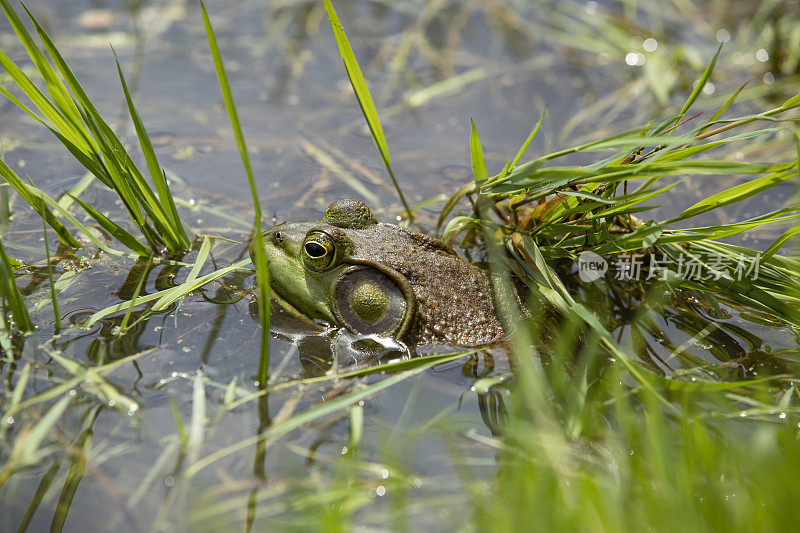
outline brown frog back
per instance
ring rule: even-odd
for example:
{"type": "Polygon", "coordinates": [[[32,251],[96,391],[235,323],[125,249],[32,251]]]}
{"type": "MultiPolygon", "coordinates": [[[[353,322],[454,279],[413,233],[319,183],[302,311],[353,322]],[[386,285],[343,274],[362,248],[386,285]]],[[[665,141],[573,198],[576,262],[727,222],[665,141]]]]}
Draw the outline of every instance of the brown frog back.
{"type": "Polygon", "coordinates": [[[390,224],[379,223],[348,231],[348,236],[353,244],[351,254],[355,258],[383,264],[397,271],[411,283],[416,300],[416,313],[406,340],[413,343],[427,343],[438,342],[466,346],[476,346],[489,344],[499,341],[504,334],[495,312],[490,281],[486,272],[456,255],[450,247],[437,239],[390,224]]]}

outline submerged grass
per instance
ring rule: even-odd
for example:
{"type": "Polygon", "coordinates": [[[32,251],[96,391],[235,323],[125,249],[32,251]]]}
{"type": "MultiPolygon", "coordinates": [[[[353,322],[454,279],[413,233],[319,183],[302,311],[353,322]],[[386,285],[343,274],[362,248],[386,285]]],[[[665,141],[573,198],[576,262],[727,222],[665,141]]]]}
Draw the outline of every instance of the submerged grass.
{"type": "MultiPolygon", "coordinates": [[[[705,158],[713,149],[764,138],[787,139],[781,123],[796,124],[800,94],[765,112],[722,119],[742,91],[736,91],[707,121],[695,126],[687,117],[713,73],[719,49],[680,110],[662,121],[520,162],[543,124],[544,113],[516,155],[495,176],[489,173],[477,127],[471,122],[469,146],[474,177],[443,203],[439,226],[469,197],[472,212],[451,218],[443,238],[483,252],[496,279],[495,292],[510,303],[514,278],[528,286],[530,319],[521,321],[505,308],[513,373],[483,373],[452,409],[446,408],[415,428],[390,427],[375,451],[375,436],[385,429],[371,424],[364,401],[401,384],[418,383],[429,369],[469,357],[488,366],[489,354],[461,353],[432,355],[310,377],[269,376],[269,285],[261,244],[261,210],[247,148],[208,13],[202,6],[203,20],[216,71],[255,207],[254,235],[261,327],[256,390],[227,377],[219,381],[199,371],[163,378],[155,390],[177,382],[190,392],[191,419],[187,425],[171,392],[167,392],[176,430],[164,439],[136,429],[164,450],[120,506],[132,510],[163,481],[171,489],[157,502],[150,530],[173,530],[177,518],[196,528],[323,525],[343,531],[357,523],[379,527],[506,531],[536,529],[559,531],[721,530],[786,529],[798,522],[796,473],[800,467],[797,352],[763,354],[754,335],[723,319],[723,307],[797,333],[800,323],[800,259],[781,248],[800,232],[789,227],[763,252],[727,243],[726,238],[771,224],[794,224],[800,205],[792,201],[759,215],[717,226],[691,220],[798,180],[798,160],[760,162],[705,158]],[[637,254],[662,260],[659,278],[648,283],[610,282],[576,287],[575,260],[586,251],[610,258],[637,254]],[[651,202],[684,183],[685,176],[736,176],[735,183],[663,221],[641,219],[651,202]],[[397,450],[433,436],[443,441],[459,485],[449,485],[444,475],[420,473],[417,460],[397,450]],[[747,340],[756,356],[729,357],[718,365],[690,354],[688,348],[724,330],[747,340]],[[674,347],[660,330],[668,310],[701,299],[709,312],[679,328],[691,338],[674,347]],[[267,479],[265,456],[279,452],[279,442],[305,459],[304,480],[267,479]],[[490,433],[458,430],[447,419],[463,401],[476,401],[490,433]],[[215,433],[229,431],[228,414],[246,407],[258,412],[258,420],[215,450],[205,445],[215,433]],[[281,439],[291,432],[339,419],[348,429],[340,435],[325,432],[309,449],[281,439]],[[231,477],[244,452],[254,450],[253,467],[244,481],[231,477]],[[592,164],[555,166],[551,162],[575,154],[598,158],[592,164]],[[340,455],[326,456],[315,448],[326,439],[344,443],[340,455]],[[686,277],[677,269],[682,257],[697,263],[699,276],[686,277]],[[660,353],[646,347],[645,333],[664,342],[660,353]],[[777,127],[737,130],[760,120],[775,122],[777,127]],[[285,398],[274,419],[266,401],[285,398]],[[767,359],[781,368],[758,374],[767,359]],[[298,407],[306,389],[314,403],[298,407]]],[[[142,295],[154,254],[163,243],[176,252],[189,246],[155,153],[119,69],[127,104],[156,192],[149,188],[118,139],[101,120],[47,35],[33,22],[57,70],[50,65],[5,0],[0,2],[48,87],[49,100],[6,58],[2,64],[49,122],[48,127],[94,175],[117,190],[148,246],[77,196],[74,200],[123,245],[147,261],[129,298],[72,323],[69,329],[91,328],[110,315],[124,314],[117,333],[124,337],[157,313],[169,310],[189,293],[248,265],[248,258],[201,275],[215,245],[206,235],[183,283],[142,295]]],[[[47,342],[36,346],[48,356],[48,375],[29,387],[40,362],[32,360],[7,379],[0,430],[6,462],[0,469],[0,490],[15,476],[47,464],[19,526],[25,529],[53,487],[61,486],[50,528],[60,531],[81,483],[102,455],[122,452],[93,444],[95,420],[106,405],[131,418],[140,408],[113,372],[136,364],[148,350],[114,361],[78,362],[47,342]],[[63,416],[82,408],[74,439],[57,432],[63,416]]],[[[361,71],[330,1],[323,2],[352,85],[409,218],[412,214],[392,173],[384,135],[361,71]]],[[[102,249],[109,250],[65,208],[0,164],[4,177],[68,246],[73,238],[48,208],[54,209],[102,249]]],[[[35,328],[0,241],[2,296],[18,330],[35,328]]],[[[402,412],[412,411],[422,396],[413,384],[402,412]]],[[[59,313],[48,249],[47,268],[55,314],[59,313]]],[[[9,361],[18,356],[3,343],[9,361]]]]}
{"type": "MultiPolygon", "coordinates": [[[[0,241],[0,290],[0,298],[2,298],[2,311],[4,315],[7,311],[15,323],[17,328],[22,331],[29,331],[34,328],[23,298],[14,280],[12,265],[11,260],[6,253],[1,240],[0,241]]],[[[4,329],[8,329],[4,325],[4,329]]]]}

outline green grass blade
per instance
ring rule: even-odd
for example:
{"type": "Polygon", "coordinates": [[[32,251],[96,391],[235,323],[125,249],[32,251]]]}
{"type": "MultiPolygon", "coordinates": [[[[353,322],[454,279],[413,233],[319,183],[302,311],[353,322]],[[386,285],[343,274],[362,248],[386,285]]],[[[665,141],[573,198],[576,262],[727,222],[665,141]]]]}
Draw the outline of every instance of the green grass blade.
{"type": "Polygon", "coordinates": [[[102,250],[113,255],[135,257],[136,259],[137,255],[112,248],[98,239],[92,231],[73,216],[67,209],[63,207],[57,202],[48,196],[40,192],[39,195],[47,204],[51,208],[57,211],[72,224],[89,240],[102,250]]]}
{"type": "Polygon", "coordinates": [[[84,477],[87,462],[86,455],[90,448],[93,437],[93,433],[91,429],[85,429],[75,444],[73,455],[69,469],[57,503],[56,508],[51,524],[51,531],[56,532],[62,531],[66,518],[79,485],[84,477]]]}
{"type": "Polygon", "coordinates": [[[800,225],[796,225],[785,232],[768,247],[762,254],[762,260],[770,258],[789,240],[800,233],[800,225]]]}
{"type": "Polygon", "coordinates": [[[56,233],[60,241],[66,245],[75,248],[79,248],[80,244],[69,232],[64,225],[47,210],[43,210],[37,199],[36,195],[27,184],[25,184],[7,164],[0,158],[0,174],[23,199],[51,226],[56,233]]]}
{"type": "Polygon", "coordinates": [[[79,204],[104,229],[110,233],[114,238],[133,252],[142,257],[146,257],[152,255],[150,251],[140,242],[127,231],[79,198],[72,196],[73,200],[79,204]]]}
{"type": "Polygon", "coordinates": [[[132,119],[142,151],[144,155],[162,207],[170,223],[170,227],[178,237],[181,245],[184,249],[189,247],[189,241],[179,217],[163,170],[159,164],[151,141],[139,114],[134,105],[117,57],[114,51],[115,60],[120,80],[122,85],[130,115],[132,119]]]}
{"type": "Polygon", "coordinates": [[[739,87],[729,98],[710,118],[707,123],[707,126],[714,122],[721,117],[724,113],[734,102],[737,99],[741,92],[746,86],[750,80],[748,80],[739,87]]]}
{"type": "Polygon", "coordinates": [[[8,231],[10,226],[11,208],[10,210],[9,185],[0,184],[0,237],[4,236],[8,231]]]}
{"type": "Polygon", "coordinates": [[[188,434],[186,430],[185,425],[181,416],[179,408],[173,394],[168,394],[168,400],[170,408],[176,428],[181,446],[186,447],[188,443],[188,434]]]}
{"type": "Polygon", "coordinates": [[[207,259],[211,248],[211,243],[212,239],[208,236],[205,236],[198,252],[197,257],[186,279],[187,282],[192,281],[196,279],[207,259]]]}
{"type": "Polygon", "coordinates": [[[119,335],[123,335],[125,331],[134,307],[137,305],[137,300],[152,265],[152,255],[148,259],[146,267],[144,268],[136,286],[125,315],[119,327],[119,335]]]}
{"type": "Polygon", "coordinates": [[[510,165],[510,169],[515,168],[517,164],[524,154],[527,149],[529,145],[533,140],[540,128],[542,124],[545,117],[546,111],[546,107],[540,116],[539,120],[528,136],[510,165]]]}
{"type": "Polygon", "coordinates": [[[675,124],[679,124],[700,95],[703,89],[707,83],[712,73],[724,43],[721,42],[711,60],[706,67],[698,82],[680,111],[678,116],[675,120],[675,124]]]}
{"type": "Polygon", "coordinates": [[[258,376],[259,384],[266,384],[268,379],[269,355],[269,330],[270,326],[269,291],[270,280],[263,248],[263,236],[261,232],[261,212],[260,203],[244,136],[238,116],[233,97],[224,67],[223,61],[205,5],[201,2],[204,24],[220,87],[244,168],[251,192],[255,213],[253,228],[254,238],[254,258],[259,297],[258,301],[261,325],[261,343],[258,376]]]}
{"type": "MultiPolygon", "coordinates": [[[[72,142],[79,146],[81,142],[81,137],[75,133],[75,126],[65,118],[59,109],[50,102],[47,98],[19,68],[0,50],[0,64],[23,92],[40,111],[53,125],[58,130],[72,137],[72,142]]],[[[4,89],[2,89],[3,94],[17,105],[30,114],[31,113],[28,108],[4,89]]]]}
{"type": "MultiPolygon", "coordinates": [[[[158,199],[114,132],[101,116],[53,42],[29,11],[27,12],[44,46],[79,105],[78,111],[84,123],[92,134],[102,153],[115,189],[121,197],[133,219],[142,230],[154,251],[158,249],[161,241],[173,252],[180,252],[188,247],[188,238],[179,222],[173,222],[169,213],[158,199]],[[141,209],[146,212],[158,231],[157,240],[143,221],[141,209]]],[[[157,185],[163,178],[162,174],[155,181],[157,185]]],[[[166,201],[166,206],[171,205],[170,201],[166,201]]]]}
{"type": "Polygon", "coordinates": [[[793,178],[797,176],[796,171],[788,171],[784,172],[774,172],[760,178],[755,179],[730,188],[715,194],[698,202],[676,217],[670,219],[663,224],[674,223],[723,206],[738,202],[751,197],[761,192],[793,178]]]}
{"type": "MultiPolygon", "coordinates": [[[[59,78],[57,73],[45,56],[39,49],[22,21],[6,0],[0,0],[0,4],[15,32],[25,49],[44,79],[51,97],[58,103],[64,113],[72,119],[77,121],[78,113],[74,103],[69,93],[59,78]]],[[[22,4],[26,11],[26,7],[22,4]]]]}
{"type": "Polygon", "coordinates": [[[438,233],[445,219],[463,196],[474,193],[476,188],[474,181],[471,181],[459,188],[447,201],[441,211],[437,221],[437,233],[438,233]]]}
{"type": "MultiPolygon", "coordinates": [[[[49,247],[47,231],[47,225],[44,217],[42,220],[43,228],[44,244],[46,257],[49,283],[55,323],[55,332],[58,333],[61,329],[61,322],[56,289],[53,277],[53,271],[49,247]]],[[[48,212],[49,210],[45,202],[40,197],[41,209],[48,212]]]]}
{"type": "Polygon", "coordinates": [[[470,132],[470,150],[473,173],[475,182],[482,182],[488,180],[488,174],[484,159],[481,143],[474,122],[470,120],[471,129],[470,132]]]}
{"type": "Polygon", "coordinates": [[[33,516],[44,498],[54,479],[61,467],[61,461],[56,461],[51,466],[43,475],[20,523],[18,532],[23,532],[27,531],[33,516]]]}
{"type": "Polygon", "coordinates": [[[19,456],[13,457],[14,461],[9,461],[9,463],[17,462],[25,465],[34,463],[38,451],[43,440],[50,434],[52,429],[59,420],[72,399],[71,397],[65,396],[47,410],[43,416],[36,423],[30,431],[25,437],[25,446],[21,450],[19,456]]]}
{"type": "Polygon", "coordinates": [[[2,289],[0,296],[5,302],[9,309],[18,329],[22,331],[32,331],[34,327],[27,310],[24,300],[15,283],[10,260],[6,253],[1,240],[0,241],[0,289],[2,289]]]}
{"type": "Polygon", "coordinates": [[[413,215],[391,167],[388,147],[380,120],[375,106],[363,75],[354,53],[350,45],[341,23],[330,0],[324,0],[324,4],[338,48],[350,81],[373,138],[378,148],[385,166],[391,178],[409,220],[413,222],[413,215]]]}

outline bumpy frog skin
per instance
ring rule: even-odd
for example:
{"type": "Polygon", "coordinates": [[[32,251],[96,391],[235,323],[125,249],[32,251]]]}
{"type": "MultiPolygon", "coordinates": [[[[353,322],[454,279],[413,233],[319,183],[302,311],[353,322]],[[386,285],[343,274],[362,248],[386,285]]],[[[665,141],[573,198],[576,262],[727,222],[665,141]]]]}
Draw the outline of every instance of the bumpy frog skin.
{"type": "Polygon", "coordinates": [[[356,333],[389,336],[416,344],[437,342],[465,346],[478,346],[498,342],[504,334],[495,313],[490,282],[486,272],[457,256],[452,249],[437,239],[390,224],[377,222],[366,205],[359,201],[349,199],[331,203],[321,221],[285,223],[272,228],[263,234],[273,296],[286,308],[297,316],[346,328],[356,333]]]}

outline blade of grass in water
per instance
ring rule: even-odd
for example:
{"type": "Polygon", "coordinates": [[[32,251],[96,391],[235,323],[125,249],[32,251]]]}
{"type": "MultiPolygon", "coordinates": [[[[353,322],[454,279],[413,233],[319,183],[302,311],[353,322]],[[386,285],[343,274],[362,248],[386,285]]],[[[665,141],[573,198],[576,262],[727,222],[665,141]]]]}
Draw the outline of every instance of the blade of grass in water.
{"type": "Polygon", "coordinates": [[[6,234],[10,225],[10,202],[7,185],[0,184],[0,237],[6,234]]]}
{"type": "Polygon", "coordinates": [[[61,242],[68,246],[78,248],[80,244],[69,232],[64,225],[47,210],[42,210],[41,205],[37,200],[35,189],[33,190],[8,166],[4,160],[0,159],[0,174],[7,182],[32,208],[36,210],[39,214],[53,229],[61,242]]]}
{"type": "MultiPolygon", "coordinates": [[[[53,271],[48,239],[46,219],[42,218],[43,229],[44,245],[46,256],[48,276],[55,323],[55,332],[58,333],[61,329],[61,322],[56,289],[53,277],[53,271]]],[[[40,200],[42,209],[50,211],[45,203],[41,198],[40,200]]]]}
{"type": "Polygon", "coordinates": [[[130,304],[120,325],[118,334],[121,335],[125,332],[129,320],[133,310],[137,303],[137,299],[143,286],[148,273],[149,273],[152,262],[152,255],[148,260],[146,267],[144,268],[135,288],[134,292],[130,301],[130,304]]]}
{"type": "Polygon", "coordinates": [[[255,213],[253,226],[254,240],[254,264],[256,272],[259,296],[258,302],[261,324],[261,343],[258,373],[258,381],[265,386],[268,380],[269,358],[269,332],[270,324],[269,273],[266,265],[261,228],[261,212],[260,203],[245,140],[222,59],[206,8],[201,1],[204,24],[220,87],[243,164],[250,189],[255,213]]]}
{"type": "Polygon", "coordinates": [[[184,249],[189,247],[189,240],[186,234],[179,216],[163,170],[159,163],[151,141],[137,110],[134,105],[117,57],[114,51],[115,60],[120,80],[122,85],[130,115],[132,119],[142,151],[145,157],[150,172],[151,178],[155,186],[161,206],[165,207],[165,213],[170,222],[170,227],[174,227],[184,249]]]}
{"type": "Polygon", "coordinates": [[[44,498],[61,466],[61,461],[55,461],[42,477],[21,521],[18,531],[27,531],[33,516],[44,498]]]}
{"type": "Polygon", "coordinates": [[[12,317],[18,329],[22,331],[32,331],[34,327],[26,308],[24,300],[15,283],[10,260],[6,253],[1,240],[0,241],[0,287],[2,290],[0,295],[9,309],[12,317]]]}
{"type": "Polygon", "coordinates": [[[96,410],[94,414],[90,417],[89,426],[81,434],[72,447],[72,457],[70,466],[59,497],[51,524],[51,531],[56,532],[62,531],[73,500],[77,491],[78,487],[83,479],[86,469],[87,455],[91,446],[93,438],[92,426],[99,410],[96,410]]]}
{"type": "Polygon", "coordinates": [[[392,169],[390,159],[387,142],[374,104],[362,72],[339,19],[330,0],[323,0],[338,48],[350,81],[373,138],[379,150],[384,164],[391,178],[409,220],[413,222],[413,215],[392,169]]]}
{"type": "Polygon", "coordinates": [[[72,199],[80,205],[101,227],[107,231],[122,244],[129,248],[133,252],[143,257],[151,256],[151,252],[147,248],[128,232],[123,228],[108,218],[79,198],[75,196],[69,195],[72,199]]]}

